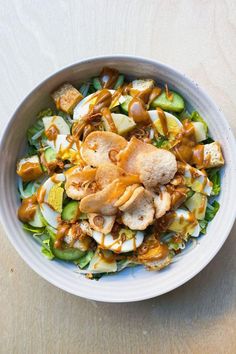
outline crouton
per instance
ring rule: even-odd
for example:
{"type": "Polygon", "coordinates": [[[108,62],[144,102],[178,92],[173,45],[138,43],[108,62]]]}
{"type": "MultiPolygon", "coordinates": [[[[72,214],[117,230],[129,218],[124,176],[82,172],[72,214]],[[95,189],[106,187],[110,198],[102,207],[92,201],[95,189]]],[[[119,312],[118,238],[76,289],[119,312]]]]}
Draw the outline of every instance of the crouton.
{"type": "Polygon", "coordinates": [[[134,192],[131,198],[124,204],[119,208],[124,211],[122,215],[122,222],[132,230],[144,230],[149,225],[153,222],[154,214],[155,212],[153,203],[153,199],[151,193],[142,187],[138,187],[134,192]]]}
{"type": "Polygon", "coordinates": [[[159,241],[155,236],[156,235],[149,235],[145,240],[142,245],[138,250],[138,261],[143,264],[150,270],[159,270],[163,268],[168,265],[171,261],[171,259],[167,245],[164,244],[159,241]]]}
{"type": "Polygon", "coordinates": [[[224,159],[222,153],[220,144],[218,142],[214,142],[209,144],[204,145],[204,152],[203,165],[198,167],[205,168],[210,168],[219,167],[223,165],[224,165],[224,159]]]}
{"type": "Polygon", "coordinates": [[[121,150],[127,146],[127,141],[122,137],[116,134],[111,132],[100,131],[96,131],[89,134],[82,145],[80,151],[82,157],[85,162],[90,165],[95,167],[105,163],[116,163],[116,157],[121,150]]]}
{"type": "Polygon", "coordinates": [[[145,91],[145,90],[153,88],[155,84],[153,80],[151,79],[138,79],[133,81],[132,82],[132,87],[130,89],[130,93],[133,97],[141,91],[145,91]]]}
{"type": "Polygon", "coordinates": [[[56,91],[52,93],[52,97],[55,103],[57,109],[58,109],[70,114],[79,101],[81,101],[83,98],[82,94],[74,87],[70,84],[68,83],[64,83],[63,85],[59,87],[56,91]]]}
{"type": "Polygon", "coordinates": [[[99,214],[94,213],[90,213],[89,215],[88,213],[88,218],[91,228],[96,231],[100,232],[103,234],[107,234],[111,231],[113,226],[115,222],[115,216],[106,216],[99,214]]]}
{"type": "Polygon", "coordinates": [[[43,171],[40,164],[39,157],[36,155],[34,155],[20,160],[17,165],[17,174],[21,177],[24,182],[35,180],[43,174],[43,171]]]}

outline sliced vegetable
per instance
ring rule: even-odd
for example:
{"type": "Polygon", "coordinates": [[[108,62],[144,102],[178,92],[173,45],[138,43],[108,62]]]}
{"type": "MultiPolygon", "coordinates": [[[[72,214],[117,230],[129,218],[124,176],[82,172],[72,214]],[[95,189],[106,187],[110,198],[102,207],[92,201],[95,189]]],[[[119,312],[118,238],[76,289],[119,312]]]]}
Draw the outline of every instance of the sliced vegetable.
{"type": "Polygon", "coordinates": [[[33,220],[29,221],[29,224],[34,227],[41,228],[45,226],[44,220],[41,212],[39,206],[38,206],[35,213],[33,220]]]}
{"type": "Polygon", "coordinates": [[[63,208],[61,216],[62,218],[62,220],[69,221],[74,221],[78,220],[78,219],[80,215],[79,207],[79,203],[76,201],[71,201],[63,208]]]}
{"type": "Polygon", "coordinates": [[[57,155],[55,150],[50,147],[46,149],[44,153],[44,157],[45,157],[47,163],[49,163],[56,160],[57,155]]]}
{"type": "Polygon", "coordinates": [[[33,238],[42,246],[41,251],[41,252],[44,256],[50,260],[52,260],[54,257],[53,253],[52,253],[50,241],[50,236],[46,233],[42,232],[44,233],[39,234],[35,233],[34,235],[33,233],[33,238]]]}
{"type": "Polygon", "coordinates": [[[93,78],[93,85],[96,91],[97,90],[101,90],[102,88],[101,82],[99,78],[93,78]]]}
{"type": "Polygon", "coordinates": [[[193,111],[191,114],[190,119],[194,122],[201,122],[204,126],[205,132],[207,135],[208,128],[207,124],[197,111],[193,111]]]}
{"type": "Polygon", "coordinates": [[[220,172],[218,168],[215,168],[207,170],[207,173],[208,177],[213,184],[211,195],[215,196],[219,194],[221,190],[221,181],[220,172]]]}
{"type": "MultiPolygon", "coordinates": [[[[127,116],[123,114],[116,113],[112,113],[112,119],[116,127],[118,135],[125,135],[136,127],[136,124],[132,118],[127,116]]],[[[105,119],[103,119],[105,130],[109,130],[109,127],[105,119]]]]}
{"type": "Polygon", "coordinates": [[[86,97],[88,94],[90,86],[90,83],[84,83],[84,85],[83,83],[79,89],[80,93],[84,96],[82,97],[86,97]]]}
{"type": "Polygon", "coordinates": [[[193,213],[198,220],[203,220],[205,216],[207,204],[207,198],[205,195],[196,192],[196,193],[192,194],[194,195],[188,199],[185,203],[185,204],[189,210],[193,213]]]}
{"type": "Polygon", "coordinates": [[[208,203],[207,206],[206,210],[205,219],[199,222],[201,230],[201,233],[205,234],[206,232],[207,227],[209,222],[212,221],[218,211],[220,207],[220,205],[216,200],[211,204],[208,203]]]}
{"type": "Polygon", "coordinates": [[[90,262],[94,255],[94,252],[91,250],[89,251],[83,256],[78,260],[74,262],[75,264],[79,266],[80,269],[82,269],[86,267],[90,262]]]}
{"type": "Polygon", "coordinates": [[[121,105],[121,108],[123,112],[127,115],[128,115],[128,112],[129,104],[133,98],[132,96],[126,95],[128,96],[124,96],[125,100],[121,105]]]}
{"type": "Polygon", "coordinates": [[[124,81],[124,75],[120,74],[118,77],[117,81],[114,86],[114,90],[116,90],[123,85],[124,81]]]}
{"type": "Polygon", "coordinates": [[[162,108],[164,110],[176,112],[180,112],[184,110],[185,104],[183,99],[180,95],[173,91],[171,91],[169,92],[172,97],[173,98],[168,98],[165,91],[163,91],[151,104],[151,108],[155,108],[154,109],[158,107],[162,108]]]}
{"type": "Polygon", "coordinates": [[[105,273],[116,272],[117,270],[117,264],[115,260],[114,256],[112,252],[108,250],[101,250],[101,249],[96,251],[93,257],[90,262],[88,269],[87,268],[88,272],[99,273],[105,273]]]}

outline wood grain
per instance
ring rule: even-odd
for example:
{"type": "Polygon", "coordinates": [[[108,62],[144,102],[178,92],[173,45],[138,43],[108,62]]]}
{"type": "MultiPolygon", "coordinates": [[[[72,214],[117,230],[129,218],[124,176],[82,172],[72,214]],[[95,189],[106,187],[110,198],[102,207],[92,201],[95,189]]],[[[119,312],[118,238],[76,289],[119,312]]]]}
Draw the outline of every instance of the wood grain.
{"type": "MultiPolygon", "coordinates": [[[[129,0],[63,0],[40,1],[21,0],[7,1],[0,0],[0,71],[1,131],[17,106],[23,98],[35,85],[52,72],[83,57],[105,54],[123,53],[140,55],[153,58],[172,65],[194,79],[205,88],[222,109],[236,133],[236,102],[235,98],[236,86],[236,2],[211,0],[129,0]]],[[[175,291],[152,300],[131,304],[106,304],[87,301],[65,293],[49,284],[33,272],[21,259],[7,240],[5,233],[1,229],[0,268],[0,353],[59,353],[97,353],[137,353],[141,354],[168,353],[236,353],[236,240],[236,226],[215,259],[194,279],[175,291]]]]}

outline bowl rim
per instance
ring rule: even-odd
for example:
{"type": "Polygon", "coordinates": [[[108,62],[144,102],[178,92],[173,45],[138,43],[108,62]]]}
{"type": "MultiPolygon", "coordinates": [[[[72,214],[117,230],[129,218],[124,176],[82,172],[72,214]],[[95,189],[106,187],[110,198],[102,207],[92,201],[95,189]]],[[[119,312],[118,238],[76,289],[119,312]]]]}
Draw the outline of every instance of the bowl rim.
{"type": "MultiPolygon", "coordinates": [[[[144,62],[148,64],[157,65],[161,68],[166,69],[169,73],[173,73],[184,77],[188,84],[194,86],[208,101],[211,105],[218,113],[224,124],[228,129],[229,145],[236,155],[236,142],[231,128],[229,123],[220,109],[206,92],[192,79],[185,74],[169,65],[159,61],[145,57],[133,55],[114,54],[116,55],[107,55],[88,57],[77,61],[63,67],[45,78],[32,89],[25,97],[17,107],[3,130],[0,137],[0,151],[2,150],[7,134],[15,120],[14,118],[32,95],[34,95],[37,90],[47,82],[66,70],[71,69],[78,66],[78,65],[93,62],[99,62],[105,60],[130,60],[134,62],[144,62]]],[[[228,237],[235,221],[236,215],[236,206],[231,214],[231,218],[225,229],[225,235],[212,252],[208,252],[204,262],[202,262],[201,266],[191,271],[187,276],[182,278],[179,282],[169,286],[169,287],[164,290],[155,292],[153,288],[152,295],[140,296],[130,299],[119,299],[121,300],[113,299],[107,300],[107,298],[97,297],[95,293],[85,297],[77,291],[73,291],[68,287],[60,284],[49,276],[41,271],[41,269],[28,258],[17,244],[14,243],[14,239],[3,216],[3,212],[2,203],[0,203],[0,221],[7,236],[13,246],[21,257],[30,267],[33,270],[44,279],[58,288],[64,290],[69,293],[78,296],[88,299],[102,302],[117,303],[133,302],[150,299],[167,293],[179,287],[187,282],[198,274],[206,267],[219,251],[228,237]]]]}

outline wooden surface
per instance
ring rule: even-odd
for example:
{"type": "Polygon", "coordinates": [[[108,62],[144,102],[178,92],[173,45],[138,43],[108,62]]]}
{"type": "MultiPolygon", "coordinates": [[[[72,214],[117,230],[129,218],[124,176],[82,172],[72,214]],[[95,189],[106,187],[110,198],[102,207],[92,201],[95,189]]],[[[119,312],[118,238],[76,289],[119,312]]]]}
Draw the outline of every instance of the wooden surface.
{"type": "MultiPolygon", "coordinates": [[[[2,129],[17,106],[32,87],[52,72],[81,58],[95,55],[121,53],[142,55],[163,61],[186,73],[204,87],[220,106],[236,132],[236,79],[236,2],[217,0],[145,0],[86,0],[62,1],[58,0],[6,1],[0,0],[0,86],[0,121],[2,129]]],[[[7,239],[5,233],[1,230],[0,265],[0,353],[47,354],[56,353],[106,353],[138,354],[175,353],[236,353],[236,228],[235,226],[226,243],[210,265],[190,282],[169,294],[147,301],[131,304],[106,304],[87,301],[65,293],[49,284],[33,272],[17,254],[7,239]]]]}

